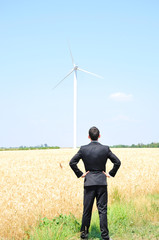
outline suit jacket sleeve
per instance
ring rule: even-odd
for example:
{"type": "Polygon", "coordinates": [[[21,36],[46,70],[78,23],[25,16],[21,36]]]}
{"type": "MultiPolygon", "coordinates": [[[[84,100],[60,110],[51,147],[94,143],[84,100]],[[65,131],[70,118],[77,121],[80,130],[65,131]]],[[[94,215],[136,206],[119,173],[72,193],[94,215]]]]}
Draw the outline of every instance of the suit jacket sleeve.
{"type": "Polygon", "coordinates": [[[109,173],[113,178],[115,176],[121,164],[121,162],[117,157],[116,155],[112,153],[110,149],[109,148],[109,152],[108,157],[114,165],[112,169],[111,169],[109,173]]]}
{"type": "Polygon", "coordinates": [[[77,166],[77,164],[82,157],[81,148],[77,153],[71,160],[69,163],[70,166],[78,178],[82,176],[83,174],[83,173],[77,166]]]}

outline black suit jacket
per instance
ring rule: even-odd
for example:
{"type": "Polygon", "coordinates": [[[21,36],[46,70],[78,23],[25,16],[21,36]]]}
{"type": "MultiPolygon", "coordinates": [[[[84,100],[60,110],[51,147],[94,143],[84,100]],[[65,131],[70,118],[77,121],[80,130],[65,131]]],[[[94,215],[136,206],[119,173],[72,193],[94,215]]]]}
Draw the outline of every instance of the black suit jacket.
{"type": "Polygon", "coordinates": [[[76,175],[77,177],[81,177],[84,173],[78,168],[77,163],[78,163],[80,159],[82,159],[85,167],[86,172],[91,171],[85,176],[84,186],[105,185],[107,185],[106,175],[102,171],[106,172],[106,167],[107,159],[110,159],[111,161],[114,165],[109,174],[113,177],[115,176],[117,171],[121,164],[120,160],[118,159],[116,155],[112,153],[108,146],[103,145],[96,141],[93,141],[89,144],[81,147],[79,151],[77,153],[71,160],[69,164],[72,169],[76,175]]]}

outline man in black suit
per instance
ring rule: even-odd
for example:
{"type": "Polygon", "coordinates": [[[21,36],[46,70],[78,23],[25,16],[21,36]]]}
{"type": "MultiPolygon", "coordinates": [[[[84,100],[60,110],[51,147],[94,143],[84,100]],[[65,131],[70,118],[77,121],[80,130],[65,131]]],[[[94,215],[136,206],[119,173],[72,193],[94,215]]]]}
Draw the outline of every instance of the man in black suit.
{"type": "Polygon", "coordinates": [[[100,221],[101,236],[103,240],[110,240],[109,235],[107,224],[107,177],[114,177],[116,174],[121,164],[120,160],[112,153],[108,146],[104,146],[97,141],[100,136],[100,132],[96,127],[92,127],[89,131],[89,137],[91,141],[88,145],[82,146],[75,156],[71,160],[69,164],[72,169],[78,178],[80,177],[84,178],[84,205],[82,221],[81,230],[81,239],[87,239],[90,225],[92,210],[94,199],[96,198],[100,221]],[[113,167],[109,173],[106,173],[106,164],[108,157],[113,164],[113,167]],[[78,168],[77,164],[81,158],[82,159],[85,167],[86,172],[84,173],[78,168]]]}

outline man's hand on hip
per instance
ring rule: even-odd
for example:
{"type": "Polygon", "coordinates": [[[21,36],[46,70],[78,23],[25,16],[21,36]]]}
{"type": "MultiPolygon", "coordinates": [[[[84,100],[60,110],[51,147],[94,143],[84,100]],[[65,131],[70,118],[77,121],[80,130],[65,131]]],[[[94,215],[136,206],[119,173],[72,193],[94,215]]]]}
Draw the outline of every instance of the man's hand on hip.
{"type": "Polygon", "coordinates": [[[110,178],[112,176],[108,174],[110,173],[107,173],[103,171],[103,172],[106,176],[106,177],[110,178]]]}
{"type": "Polygon", "coordinates": [[[83,178],[90,172],[88,171],[85,173],[81,176],[83,178]]]}

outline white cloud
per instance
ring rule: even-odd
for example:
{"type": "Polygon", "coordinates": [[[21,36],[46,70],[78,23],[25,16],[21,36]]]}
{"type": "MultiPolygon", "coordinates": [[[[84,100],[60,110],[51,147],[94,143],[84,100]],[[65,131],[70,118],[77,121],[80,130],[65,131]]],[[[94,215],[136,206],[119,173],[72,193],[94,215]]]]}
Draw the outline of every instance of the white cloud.
{"type": "Polygon", "coordinates": [[[114,93],[109,96],[110,99],[117,101],[131,101],[133,99],[133,95],[132,94],[128,94],[120,92],[116,92],[118,93],[114,93]]]}

